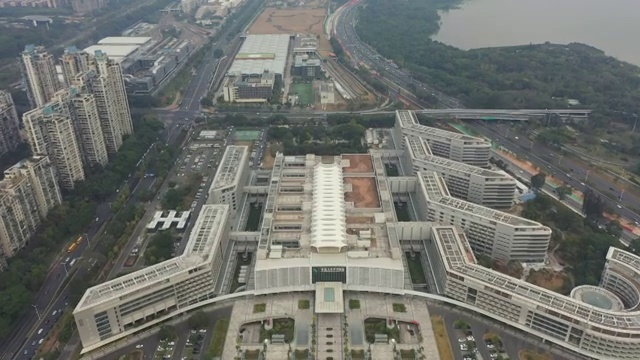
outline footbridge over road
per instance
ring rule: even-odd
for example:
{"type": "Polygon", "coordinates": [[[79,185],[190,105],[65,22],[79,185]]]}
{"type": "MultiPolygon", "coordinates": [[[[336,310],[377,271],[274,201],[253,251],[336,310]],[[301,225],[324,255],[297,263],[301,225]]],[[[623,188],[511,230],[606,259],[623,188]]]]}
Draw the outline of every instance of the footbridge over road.
{"type": "Polygon", "coordinates": [[[498,120],[525,121],[535,117],[542,118],[552,115],[556,115],[563,119],[569,118],[580,121],[588,119],[589,115],[592,111],[587,109],[423,109],[414,111],[417,113],[433,116],[446,117],[452,117],[463,120],[498,120]]]}

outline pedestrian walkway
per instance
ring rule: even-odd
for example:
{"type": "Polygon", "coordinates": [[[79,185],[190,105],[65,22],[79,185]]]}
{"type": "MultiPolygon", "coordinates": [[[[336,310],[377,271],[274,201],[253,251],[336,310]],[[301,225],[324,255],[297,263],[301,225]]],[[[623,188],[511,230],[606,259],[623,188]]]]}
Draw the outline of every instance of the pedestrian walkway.
{"type": "Polygon", "coordinates": [[[343,351],[343,344],[341,314],[333,313],[322,313],[317,315],[317,353],[318,359],[330,359],[328,358],[340,359],[344,357],[340,355],[343,351]]]}
{"type": "MultiPolygon", "coordinates": [[[[362,325],[367,318],[381,318],[387,320],[393,320],[401,323],[418,324],[419,330],[419,343],[399,343],[395,345],[397,349],[412,350],[423,349],[422,352],[425,360],[439,360],[439,356],[437,352],[429,351],[429,349],[436,349],[437,346],[429,312],[425,301],[422,299],[392,295],[363,293],[345,293],[345,303],[348,304],[350,299],[358,300],[360,303],[360,309],[349,310],[348,308],[345,310],[350,323],[349,328],[352,348],[367,350],[369,346],[364,342],[358,342],[357,337],[364,338],[364,329],[359,331],[358,327],[350,324],[357,322],[362,325]],[[394,311],[393,304],[404,304],[406,312],[398,312],[394,311]],[[362,333],[361,337],[358,332],[362,333]]],[[[385,359],[382,354],[387,354],[376,350],[376,354],[373,359],[385,359]]],[[[393,345],[383,345],[390,349],[393,349],[393,345]]]]}
{"type": "MultiPolygon", "coordinates": [[[[237,352],[236,345],[240,329],[244,324],[257,322],[259,323],[267,320],[288,317],[294,319],[295,323],[294,339],[292,345],[293,349],[297,346],[297,338],[300,338],[308,343],[309,333],[312,320],[312,306],[306,310],[298,310],[298,300],[308,300],[312,305],[313,301],[312,293],[287,293],[285,294],[278,294],[259,296],[249,299],[243,299],[235,302],[232,312],[228,331],[226,337],[222,359],[233,359],[237,352]],[[298,321],[300,321],[301,329],[307,329],[306,338],[298,328],[299,326],[298,321]]],[[[256,344],[254,345],[243,345],[242,348],[251,350],[258,349],[263,349],[263,344],[256,344]]],[[[268,359],[275,358],[274,355],[268,355],[268,359]]],[[[300,347],[303,348],[308,348],[307,344],[300,347]]],[[[267,354],[272,353],[268,349],[267,354]]]]}

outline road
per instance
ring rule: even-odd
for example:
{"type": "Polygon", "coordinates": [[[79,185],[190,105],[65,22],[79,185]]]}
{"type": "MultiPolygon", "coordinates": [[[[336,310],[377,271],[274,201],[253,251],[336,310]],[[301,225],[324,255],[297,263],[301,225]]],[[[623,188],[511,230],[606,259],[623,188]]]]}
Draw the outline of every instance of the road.
{"type": "MultiPolygon", "coordinates": [[[[84,235],[84,239],[72,253],[66,253],[66,246],[52,265],[43,286],[33,300],[33,310],[26,313],[20,321],[21,326],[14,333],[7,343],[3,346],[2,359],[29,359],[33,356],[40,344],[38,342],[46,337],[55,324],[59,317],[59,312],[54,316],[52,311],[62,309],[69,305],[67,300],[69,293],[68,283],[75,277],[82,278],[95,262],[88,250],[101,233],[103,225],[112,218],[111,204],[117,199],[117,192],[104,202],[97,206],[96,219],[89,227],[84,235]],[[76,258],[76,264],[70,268],[69,264],[76,258]],[[42,332],[38,334],[41,328],[42,332]]],[[[123,183],[123,187],[128,186],[131,192],[127,205],[138,202],[137,195],[140,190],[149,188],[153,179],[145,178],[139,180],[134,177],[130,177],[123,183]]],[[[142,161],[148,153],[150,148],[141,159],[142,161]]]]}
{"type": "Polygon", "coordinates": [[[401,95],[422,108],[427,108],[420,99],[416,98],[410,90],[412,86],[418,87],[431,94],[438,99],[442,106],[449,108],[461,108],[462,104],[456,99],[447,95],[428,85],[415,80],[410,73],[402,69],[397,68],[392,63],[381,56],[370,46],[362,42],[359,38],[355,29],[358,19],[358,12],[360,7],[363,6],[363,1],[345,3],[336,15],[334,35],[339,41],[343,48],[358,66],[362,65],[377,72],[377,78],[385,83],[395,90],[399,91],[401,95]]]}
{"type": "MultiPolygon", "coordinates": [[[[640,216],[634,212],[640,202],[640,198],[629,193],[625,193],[614,184],[599,174],[573,159],[563,158],[561,154],[541,144],[531,142],[523,136],[522,139],[516,140],[514,136],[506,136],[506,129],[502,130],[499,125],[493,125],[487,122],[477,121],[469,124],[473,129],[488,138],[496,140],[506,148],[529,158],[535,165],[552,173],[555,177],[577,189],[583,190],[588,187],[600,194],[610,208],[614,209],[617,214],[634,222],[640,222],[640,216]],[[554,154],[553,160],[558,158],[558,162],[546,160],[542,156],[546,154],[554,154]],[[618,200],[610,199],[605,193],[611,194],[618,200]]],[[[355,30],[358,19],[358,10],[362,3],[358,1],[346,3],[340,10],[335,21],[334,37],[336,36],[345,50],[358,65],[362,65],[375,70],[379,73],[379,79],[397,86],[404,97],[412,98],[408,94],[412,86],[420,87],[437,98],[444,107],[451,108],[464,108],[463,104],[458,100],[440,92],[426,84],[414,80],[408,72],[397,68],[392,63],[381,56],[371,47],[360,40],[355,30]]],[[[419,99],[413,97],[413,101],[422,108],[426,108],[419,99]]]]}
{"type": "Polygon", "coordinates": [[[468,122],[468,126],[480,134],[495,141],[499,144],[531,162],[538,167],[548,173],[553,174],[553,177],[569,185],[573,188],[583,191],[588,188],[598,193],[610,208],[619,215],[633,222],[640,222],[640,216],[634,212],[640,202],[640,198],[629,192],[623,193],[618,186],[583,164],[573,159],[564,156],[558,151],[538,143],[531,141],[523,135],[519,135],[509,130],[511,126],[507,124],[501,124],[482,121],[468,122]],[[614,199],[610,199],[611,195],[614,195],[614,199]]]}

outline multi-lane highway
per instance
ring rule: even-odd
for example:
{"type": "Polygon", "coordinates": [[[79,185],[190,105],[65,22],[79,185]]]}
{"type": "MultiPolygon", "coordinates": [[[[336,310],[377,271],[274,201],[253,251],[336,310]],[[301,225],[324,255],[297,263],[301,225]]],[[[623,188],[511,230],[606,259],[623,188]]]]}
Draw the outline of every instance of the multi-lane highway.
{"type": "Polygon", "coordinates": [[[410,73],[402,69],[398,68],[391,62],[380,55],[370,46],[362,42],[359,38],[355,29],[358,19],[358,12],[364,1],[351,1],[343,6],[335,16],[333,34],[339,41],[343,48],[358,66],[364,66],[377,72],[377,78],[385,83],[395,90],[400,92],[402,96],[410,100],[422,108],[426,108],[421,100],[415,97],[410,90],[410,84],[431,94],[439,100],[443,107],[452,108],[461,108],[462,104],[456,99],[447,95],[428,85],[420,82],[413,79],[410,73]]]}
{"type": "MultiPolygon", "coordinates": [[[[483,122],[471,124],[472,128],[488,138],[497,140],[506,148],[522,155],[529,155],[531,161],[536,165],[554,174],[555,177],[577,189],[583,190],[588,187],[600,194],[610,207],[619,215],[634,222],[640,222],[640,216],[634,212],[640,199],[629,193],[623,193],[621,189],[599,174],[583,164],[575,160],[567,158],[561,158],[562,155],[541,144],[533,143],[526,139],[518,139],[503,135],[497,126],[485,126],[483,122]],[[559,162],[549,161],[542,157],[543,154],[553,154],[559,162]],[[617,200],[609,198],[612,194],[617,200]]],[[[410,95],[410,85],[421,88],[435,96],[443,107],[464,109],[463,105],[459,100],[442,93],[426,84],[417,81],[412,78],[410,73],[396,67],[393,63],[379,55],[374,49],[360,40],[355,30],[358,19],[358,11],[363,2],[356,0],[346,4],[339,10],[334,21],[333,35],[337,37],[345,50],[356,64],[365,66],[378,72],[378,78],[397,87],[402,95],[423,108],[420,100],[410,95]]],[[[478,118],[484,117],[479,112],[478,118]]]]}
{"type": "Polygon", "coordinates": [[[640,199],[630,192],[623,193],[618,184],[613,184],[607,179],[581,162],[564,156],[556,150],[530,140],[524,136],[516,134],[512,131],[509,136],[510,124],[501,124],[480,121],[467,123],[471,128],[486,137],[495,140],[501,145],[523,157],[527,157],[530,162],[549,173],[553,174],[555,178],[569,185],[573,188],[583,191],[588,188],[598,193],[606,201],[607,205],[619,215],[633,222],[640,222],[640,216],[634,212],[640,203],[640,199]],[[609,198],[613,195],[614,199],[609,198]]]}
{"type": "MultiPolygon", "coordinates": [[[[15,331],[13,335],[4,345],[2,349],[2,359],[24,358],[29,359],[34,355],[40,345],[40,340],[46,338],[49,332],[53,327],[60,314],[60,310],[68,306],[69,289],[64,282],[75,276],[81,277],[96,261],[87,256],[91,253],[88,250],[103,226],[112,217],[111,203],[115,201],[118,194],[113,194],[110,198],[98,206],[96,212],[96,220],[90,225],[78,246],[71,252],[67,254],[65,249],[51,267],[42,287],[31,303],[33,309],[25,314],[19,323],[20,327],[15,331]]],[[[130,204],[135,201],[135,192],[146,185],[144,181],[138,181],[134,178],[129,178],[122,186],[128,186],[134,190],[129,200],[130,204]]]]}

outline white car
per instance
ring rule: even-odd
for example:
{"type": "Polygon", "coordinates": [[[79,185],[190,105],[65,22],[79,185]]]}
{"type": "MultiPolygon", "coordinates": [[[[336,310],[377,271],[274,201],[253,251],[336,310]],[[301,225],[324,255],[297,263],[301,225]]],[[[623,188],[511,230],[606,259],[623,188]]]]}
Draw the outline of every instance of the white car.
{"type": "Polygon", "coordinates": [[[42,334],[43,330],[43,328],[40,328],[37,333],[38,335],[42,334]]]}
{"type": "Polygon", "coordinates": [[[40,339],[38,342],[38,344],[42,344],[44,340],[45,339],[40,339]]]}
{"type": "Polygon", "coordinates": [[[472,335],[468,335],[470,336],[467,336],[467,340],[470,341],[475,341],[475,339],[472,335]]]}
{"type": "Polygon", "coordinates": [[[205,329],[200,329],[199,332],[201,333],[205,333],[208,331],[205,329]]]}
{"type": "Polygon", "coordinates": [[[143,348],[143,344],[138,344],[134,347],[137,349],[143,348]]]}
{"type": "Polygon", "coordinates": [[[174,346],[175,344],[176,343],[172,341],[167,344],[170,346],[174,346]]]}
{"type": "Polygon", "coordinates": [[[460,349],[463,351],[467,351],[468,349],[467,345],[465,344],[460,344],[460,349]]]}

